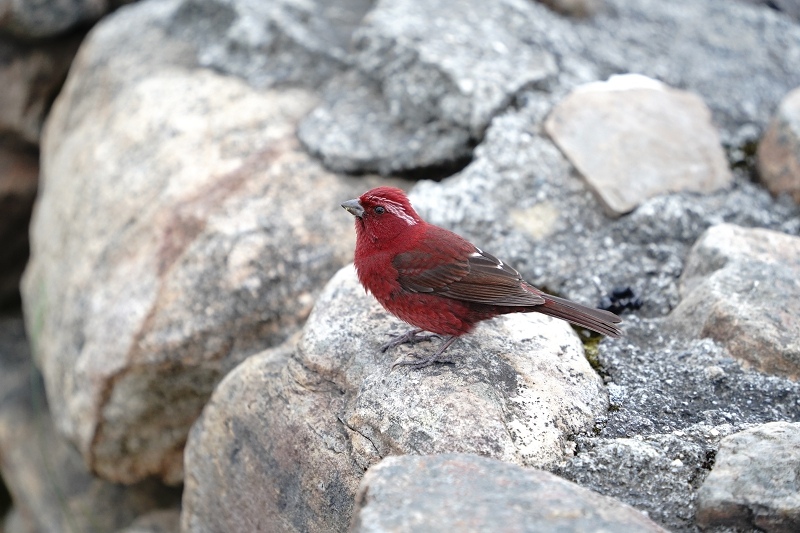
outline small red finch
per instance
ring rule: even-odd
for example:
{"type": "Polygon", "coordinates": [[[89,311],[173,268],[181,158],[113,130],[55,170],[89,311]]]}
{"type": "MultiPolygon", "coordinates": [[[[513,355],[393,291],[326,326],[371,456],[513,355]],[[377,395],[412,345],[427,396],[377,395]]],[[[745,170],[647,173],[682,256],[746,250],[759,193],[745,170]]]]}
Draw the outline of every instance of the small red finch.
{"type": "Polygon", "coordinates": [[[478,322],[504,314],[520,312],[538,312],[565,320],[611,337],[620,337],[621,331],[617,325],[622,320],[611,312],[591,308],[544,293],[526,282],[516,270],[452,232],[426,222],[413,209],[403,191],[390,187],[378,187],[363,194],[360,198],[347,201],[340,205],[354,216],[357,238],[354,263],[360,283],[392,314],[417,328],[394,339],[382,347],[383,351],[404,343],[412,344],[438,336],[448,337],[435,354],[409,361],[398,361],[393,364],[422,368],[437,362],[452,362],[442,354],[459,337],[471,331],[478,322]],[[421,335],[424,330],[436,335],[421,335]]]}

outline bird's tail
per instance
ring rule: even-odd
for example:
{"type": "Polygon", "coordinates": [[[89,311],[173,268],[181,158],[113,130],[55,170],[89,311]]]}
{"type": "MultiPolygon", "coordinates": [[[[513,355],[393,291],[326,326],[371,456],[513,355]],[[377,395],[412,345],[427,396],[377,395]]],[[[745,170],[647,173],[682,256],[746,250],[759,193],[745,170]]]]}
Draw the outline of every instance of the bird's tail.
{"type": "Polygon", "coordinates": [[[604,310],[592,308],[564,299],[540,292],[545,301],[543,305],[536,306],[535,311],[561,319],[613,338],[619,338],[623,333],[617,325],[621,322],[621,318],[615,314],[604,310]]]}

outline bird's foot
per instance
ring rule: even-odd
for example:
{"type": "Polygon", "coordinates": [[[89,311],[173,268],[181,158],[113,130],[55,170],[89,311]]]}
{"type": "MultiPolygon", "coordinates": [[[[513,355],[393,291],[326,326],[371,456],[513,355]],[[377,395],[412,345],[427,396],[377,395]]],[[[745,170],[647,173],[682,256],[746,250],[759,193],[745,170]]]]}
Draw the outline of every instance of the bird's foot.
{"type": "Polygon", "coordinates": [[[395,361],[392,365],[392,370],[398,366],[408,366],[415,370],[427,367],[435,363],[455,364],[455,362],[449,357],[443,355],[447,349],[458,337],[451,337],[433,354],[427,357],[422,358],[417,356],[411,359],[403,357],[395,361]]]}
{"type": "Polygon", "coordinates": [[[420,334],[424,331],[421,329],[415,329],[395,337],[380,348],[381,352],[385,352],[390,349],[403,344],[417,344],[417,343],[430,340],[439,336],[434,334],[420,334]]]}

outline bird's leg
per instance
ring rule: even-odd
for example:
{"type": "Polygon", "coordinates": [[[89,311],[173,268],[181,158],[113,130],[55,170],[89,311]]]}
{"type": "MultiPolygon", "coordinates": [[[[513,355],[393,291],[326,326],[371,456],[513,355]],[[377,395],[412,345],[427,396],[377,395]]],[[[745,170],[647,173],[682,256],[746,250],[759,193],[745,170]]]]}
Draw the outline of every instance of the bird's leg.
{"type": "Polygon", "coordinates": [[[445,351],[458,337],[452,336],[432,355],[424,358],[410,359],[406,359],[404,358],[393,363],[392,368],[393,369],[397,366],[409,366],[413,369],[419,369],[424,368],[438,362],[441,363],[454,363],[450,358],[442,357],[442,356],[445,351]]]}
{"type": "Polygon", "coordinates": [[[396,337],[381,347],[381,352],[385,352],[389,349],[406,343],[413,344],[429,340],[438,336],[434,334],[419,335],[425,330],[419,329],[415,329],[407,332],[396,337]]]}

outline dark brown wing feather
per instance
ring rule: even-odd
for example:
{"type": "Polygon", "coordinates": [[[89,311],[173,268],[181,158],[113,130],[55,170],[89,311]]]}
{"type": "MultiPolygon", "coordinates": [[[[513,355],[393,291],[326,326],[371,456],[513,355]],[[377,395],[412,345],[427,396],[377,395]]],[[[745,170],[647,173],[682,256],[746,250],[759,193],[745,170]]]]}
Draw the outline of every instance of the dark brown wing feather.
{"type": "Polygon", "coordinates": [[[478,303],[502,306],[537,306],[545,303],[544,297],[527,289],[519,273],[493,256],[480,250],[459,236],[441,228],[431,226],[424,241],[418,244],[414,250],[399,254],[393,260],[393,265],[398,273],[398,281],[405,290],[421,293],[435,293],[445,297],[478,303]]]}

